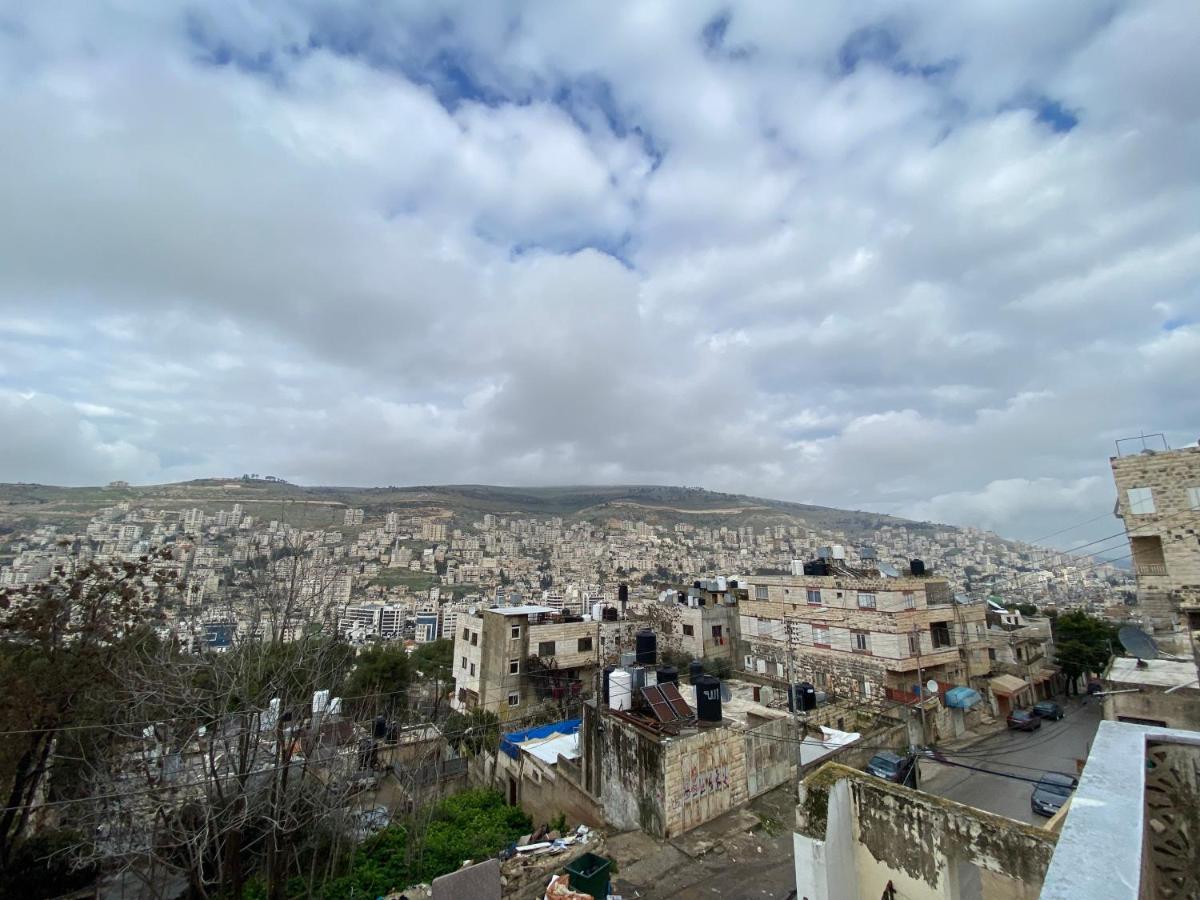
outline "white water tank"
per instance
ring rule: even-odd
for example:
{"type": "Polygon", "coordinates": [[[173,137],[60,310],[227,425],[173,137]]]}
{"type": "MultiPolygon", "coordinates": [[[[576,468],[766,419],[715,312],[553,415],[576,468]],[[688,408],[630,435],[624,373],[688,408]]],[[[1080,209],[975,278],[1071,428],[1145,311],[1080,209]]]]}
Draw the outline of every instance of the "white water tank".
{"type": "Polygon", "coordinates": [[[629,710],[632,702],[632,676],[627,670],[619,669],[612,672],[609,677],[609,705],[611,709],[620,710],[629,710]]]}

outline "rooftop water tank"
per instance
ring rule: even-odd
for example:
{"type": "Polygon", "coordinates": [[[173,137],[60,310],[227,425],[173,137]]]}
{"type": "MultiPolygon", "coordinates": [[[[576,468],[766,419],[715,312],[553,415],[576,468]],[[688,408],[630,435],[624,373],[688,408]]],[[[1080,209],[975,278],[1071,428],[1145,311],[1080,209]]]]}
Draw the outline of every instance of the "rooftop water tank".
{"type": "Polygon", "coordinates": [[[609,708],[616,710],[629,710],[632,702],[632,678],[630,673],[622,669],[616,669],[609,675],[609,708]]]}
{"type": "Polygon", "coordinates": [[[669,682],[678,684],[678,671],[676,667],[672,666],[663,666],[657,669],[657,683],[661,685],[669,682]]]}
{"type": "Polygon", "coordinates": [[[603,703],[608,706],[610,697],[610,675],[616,670],[616,666],[608,665],[603,668],[602,697],[603,703]]]}
{"type": "Polygon", "coordinates": [[[704,676],[704,667],[702,661],[693,659],[689,664],[688,670],[689,674],[689,681],[693,684],[695,684],[698,678],[704,676]]]}
{"type": "Polygon", "coordinates": [[[656,634],[652,629],[644,628],[637,632],[635,637],[636,661],[639,665],[653,665],[657,663],[656,640],[656,634]]]}
{"type": "Polygon", "coordinates": [[[702,675],[694,681],[695,687],[697,715],[699,723],[719,724],[722,720],[721,683],[717,677],[702,675]]]}
{"type": "Polygon", "coordinates": [[[788,710],[794,712],[798,709],[807,712],[816,708],[816,692],[813,684],[805,682],[790,685],[788,689],[788,710]]]}

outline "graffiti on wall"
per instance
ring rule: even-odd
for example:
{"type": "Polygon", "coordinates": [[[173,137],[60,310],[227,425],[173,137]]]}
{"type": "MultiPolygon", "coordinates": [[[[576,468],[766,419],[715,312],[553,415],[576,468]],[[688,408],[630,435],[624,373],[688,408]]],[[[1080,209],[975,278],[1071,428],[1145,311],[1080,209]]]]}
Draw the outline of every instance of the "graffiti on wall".
{"type": "Polygon", "coordinates": [[[727,790],[729,786],[728,765],[721,765],[703,771],[699,770],[695,766],[691,767],[683,782],[683,803],[689,803],[722,790],[727,790]]]}

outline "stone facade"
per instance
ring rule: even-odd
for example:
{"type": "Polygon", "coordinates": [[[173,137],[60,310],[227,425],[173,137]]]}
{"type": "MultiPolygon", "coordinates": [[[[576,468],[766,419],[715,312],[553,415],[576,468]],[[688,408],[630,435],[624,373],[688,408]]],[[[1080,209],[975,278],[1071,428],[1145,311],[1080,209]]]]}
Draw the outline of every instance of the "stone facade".
{"type": "Polygon", "coordinates": [[[966,684],[972,659],[978,667],[986,639],[985,605],[955,603],[944,578],[887,578],[845,575],[825,576],[759,576],[746,579],[747,597],[739,606],[737,661],[745,671],[786,682],[790,671],[795,681],[807,681],[840,698],[883,700],[888,691],[910,693],[918,682],[933,679],[949,684],[966,684]]]}
{"type": "Polygon", "coordinates": [[[1118,496],[1116,513],[1123,520],[1130,537],[1130,547],[1138,583],[1138,600],[1149,625],[1161,635],[1176,637],[1176,649],[1187,649],[1187,642],[1180,630],[1187,625],[1187,614],[1192,611],[1200,612],[1200,447],[1194,446],[1172,451],[1148,452],[1110,459],[1118,496]]]}

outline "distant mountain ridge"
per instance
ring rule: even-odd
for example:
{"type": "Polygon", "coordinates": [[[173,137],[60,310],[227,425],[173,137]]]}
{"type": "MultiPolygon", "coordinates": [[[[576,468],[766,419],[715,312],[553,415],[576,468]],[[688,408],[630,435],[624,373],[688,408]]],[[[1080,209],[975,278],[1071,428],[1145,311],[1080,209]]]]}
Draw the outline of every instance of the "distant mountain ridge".
{"type": "Polygon", "coordinates": [[[500,516],[561,517],[568,519],[638,518],[662,523],[685,522],[733,527],[801,522],[816,530],[845,532],[851,539],[887,524],[919,530],[956,530],[954,526],[934,525],[867,511],[850,510],[686,487],[656,485],[580,485],[528,487],[471,484],[373,487],[309,486],[260,479],[212,478],[160,485],[97,487],[64,487],[34,484],[0,484],[0,521],[22,518],[69,521],[91,515],[95,510],[123,501],[159,507],[175,507],[244,504],[247,513],[266,518],[296,519],[294,504],[304,507],[302,519],[314,527],[340,524],[341,508],[362,507],[371,519],[393,511],[441,510],[466,523],[488,513],[500,516]],[[279,503],[278,512],[269,508],[279,503]]]}

